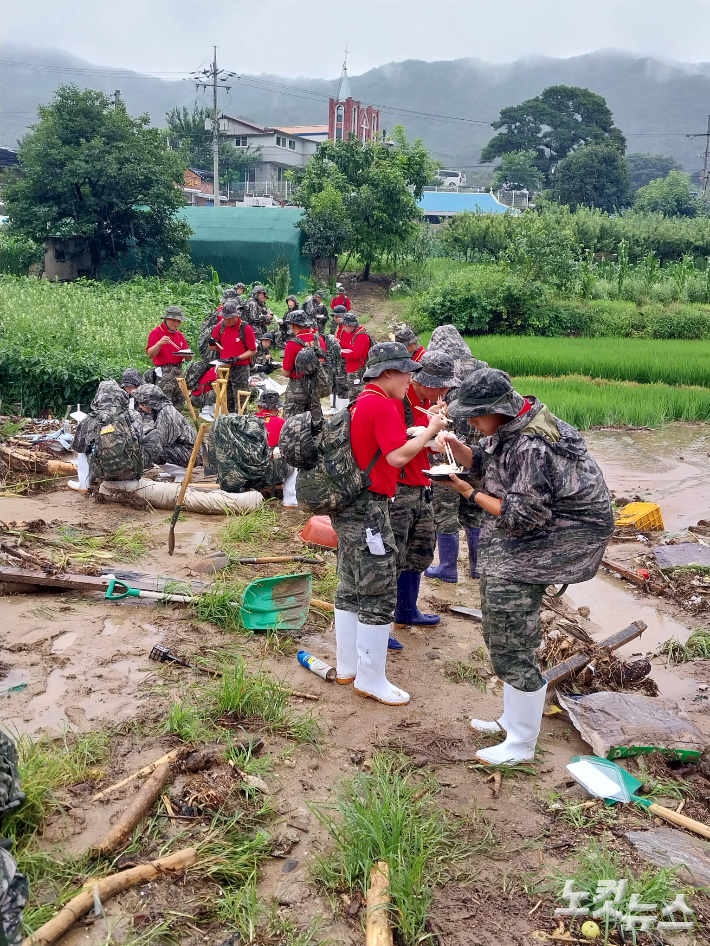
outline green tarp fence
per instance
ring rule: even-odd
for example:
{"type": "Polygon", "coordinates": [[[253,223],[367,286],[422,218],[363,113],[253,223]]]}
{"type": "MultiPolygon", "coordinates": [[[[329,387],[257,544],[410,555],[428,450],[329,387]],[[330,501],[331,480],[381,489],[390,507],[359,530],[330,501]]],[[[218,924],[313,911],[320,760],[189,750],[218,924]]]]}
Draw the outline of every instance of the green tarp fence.
{"type": "Polygon", "coordinates": [[[301,208],[235,207],[186,207],[179,210],[179,216],[186,221],[194,233],[189,239],[191,258],[196,265],[214,266],[222,283],[242,281],[248,283],[266,279],[280,259],[289,262],[291,277],[291,292],[302,292],[311,273],[309,261],[301,255],[302,231],[295,226],[302,216],[301,208]]]}

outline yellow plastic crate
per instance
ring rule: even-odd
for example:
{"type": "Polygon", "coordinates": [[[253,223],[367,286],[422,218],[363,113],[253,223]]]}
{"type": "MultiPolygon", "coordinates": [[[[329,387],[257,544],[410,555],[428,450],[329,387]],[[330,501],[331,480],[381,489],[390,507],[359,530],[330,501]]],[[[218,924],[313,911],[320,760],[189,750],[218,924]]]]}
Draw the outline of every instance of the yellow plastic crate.
{"type": "Polygon", "coordinates": [[[635,502],[626,505],[621,511],[620,517],[616,519],[615,525],[623,527],[633,527],[640,531],[648,532],[653,531],[664,531],[664,526],[660,507],[657,503],[643,502],[635,502]]]}

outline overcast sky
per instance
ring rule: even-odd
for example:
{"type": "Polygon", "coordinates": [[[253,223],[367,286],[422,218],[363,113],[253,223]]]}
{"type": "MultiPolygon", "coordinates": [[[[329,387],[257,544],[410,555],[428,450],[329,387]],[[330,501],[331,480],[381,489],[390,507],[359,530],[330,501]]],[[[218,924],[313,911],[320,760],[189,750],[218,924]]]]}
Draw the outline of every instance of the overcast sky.
{"type": "Polygon", "coordinates": [[[710,61],[710,0],[439,0],[433,3],[420,0],[177,0],[74,0],[63,4],[53,0],[27,0],[4,4],[2,35],[10,42],[63,49],[92,62],[174,77],[185,75],[211,57],[211,45],[218,43],[220,64],[236,72],[268,72],[288,76],[334,77],[339,73],[346,43],[349,49],[349,72],[354,76],[380,64],[412,58],[434,60],[471,56],[494,62],[508,62],[527,55],[573,56],[603,48],[616,48],[684,62],[710,61]]]}

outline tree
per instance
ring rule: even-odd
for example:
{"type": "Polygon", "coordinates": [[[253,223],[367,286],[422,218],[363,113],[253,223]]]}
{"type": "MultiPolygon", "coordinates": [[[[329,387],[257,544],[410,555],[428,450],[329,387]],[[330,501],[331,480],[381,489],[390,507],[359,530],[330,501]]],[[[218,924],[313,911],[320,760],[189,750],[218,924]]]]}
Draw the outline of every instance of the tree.
{"type": "Polygon", "coordinates": [[[654,180],[639,189],[636,193],[634,204],[634,209],[640,211],[662,213],[669,216],[694,217],[698,211],[698,201],[690,192],[690,179],[688,175],[672,169],[666,177],[654,180]]]}
{"type": "Polygon", "coordinates": [[[410,144],[401,126],[395,126],[392,133],[393,147],[377,142],[363,144],[353,136],[341,141],[325,141],[310,159],[305,169],[293,175],[299,187],[297,199],[305,209],[304,232],[315,233],[319,227],[324,205],[318,196],[325,192],[330,195],[327,202],[331,209],[335,208],[332,190],[340,194],[344,215],[343,240],[347,240],[343,248],[357,254],[365,263],[363,279],[368,279],[372,262],[400,253],[415,226],[419,215],[416,202],[432,173],[432,162],[419,138],[410,144]]]}
{"type": "Polygon", "coordinates": [[[186,200],[178,186],[183,180],[184,164],[179,154],[167,150],[159,130],[148,128],[149,116],[130,117],[121,101],[115,107],[104,93],[62,84],[48,105],[39,105],[39,121],[21,143],[18,154],[20,174],[3,188],[3,197],[15,231],[41,243],[49,236],[83,237],[91,254],[92,276],[97,277],[102,263],[125,254],[129,248],[153,260],[185,250],[190,228],[174,216],[186,200]]]}
{"type": "Polygon", "coordinates": [[[666,178],[671,171],[682,171],[682,166],[672,157],[658,154],[642,153],[632,153],[626,155],[626,161],[631,174],[631,187],[633,193],[653,180],[661,178],[666,178]]]}
{"type": "Polygon", "coordinates": [[[350,235],[350,230],[347,212],[344,205],[342,193],[331,182],[326,182],[322,190],[314,195],[310,201],[307,215],[296,224],[304,233],[305,239],[301,254],[315,260],[335,257],[347,248],[350,235]]]}
{"type": "MultiPolygon", "coordinates": [[[[199,106],[195,103],[191,112],[185,107],[181,108],[175,107],[166,114],[167,127],[166,136],[169,146],[181,151],[186,165],[204,171],[211,171],[213,167],[213,139],[211,127],[206,127],[206,123],[211,119],[212,111],[199,106]]],[[[225,139],[220,139],[219,150],[220,184],[241,180],[244,172],[255,167],[261,162],[262,154],[261,148],[243,147],[236,148],[225,139]]]]}
{"type": "Polygon", "coordinates": [[[592,207],[608,212],[623,208],[629,204],[630,173],[627,165],[619,151],[612,146],[600,144],[590,144],[578,149],[561,161],[552,178],[552,196],[559,202],[568,206],[573,210],[580,206],[592,207]]]}
{"type": "Polygon", "coordinates": [[[492,189],[503,188],[517,190],[526,190],[530,192],[536,192],[543,186],[544,176],[535,163],[537,155],[534,150],[520,152],[511,152],[503,155],[501,162],[494,175],[492,183],[492,189]]]}
{"type": "Polygon", "coordinates": [[[481,153],[481,162],[488,162],[510,153],[536,151],[535,165],[549,179],[557,164],[578,147],[592,143],[605,143],[624,154],[626,141],[620,130],[614,126],[612,113],[603,97],[584,88],[559,85],[548,87],[538,96],[520,104],[502,109],[498,120],[491,124],[494,129],[505,129],[491,139],[481,153]]]}

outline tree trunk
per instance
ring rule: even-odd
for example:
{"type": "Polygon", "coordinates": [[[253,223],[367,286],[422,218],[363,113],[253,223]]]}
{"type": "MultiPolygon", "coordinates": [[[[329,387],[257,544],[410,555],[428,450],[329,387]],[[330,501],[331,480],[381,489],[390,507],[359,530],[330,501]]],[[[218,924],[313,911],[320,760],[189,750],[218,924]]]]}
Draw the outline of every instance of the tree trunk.
{"type": "Polygon", "coordinates": [[[362,278],[363,281],[367,281],[369,278],[371,267],[371,262],[367,260],[365,267],[362,278]]]}

